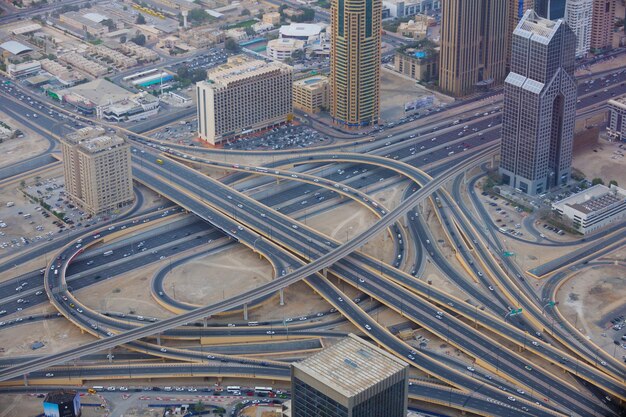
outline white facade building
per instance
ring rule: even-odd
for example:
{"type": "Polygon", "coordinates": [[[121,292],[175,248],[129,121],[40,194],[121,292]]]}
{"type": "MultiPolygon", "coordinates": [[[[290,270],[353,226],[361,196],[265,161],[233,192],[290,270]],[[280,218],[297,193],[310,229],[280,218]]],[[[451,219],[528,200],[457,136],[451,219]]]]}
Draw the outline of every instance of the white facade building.
{"type": "Polygon", "coordinates": [[[626,190],[613,185],[610,188],[599,184],[582,191],[562,200],[553,203],[552,208],[561,216],[565,216],[573,221],[574,227],[582,233],[587,234],[619,221],[626,217],[626,190]]]}
{"type": "Polygon", "coordinates": [[[566,4],[565,19],[568,25],[574,32],[577,38],[576,47],[576,58],[584,57],[590,49],[592,25],[593,0],[568,0],[566,4]]]}
{"type": "Polygon", "coordinates": [[[228,62],[209,71],[206,80],[196,83],[198,122],[198,130],[201,138],[213,145],[229,138],[233,138],[287,122],[292,117],[292,70],[290,66],[277,62],[268,62],[252,59],[241,55],[229,58],[228,62]]]}
{"type": "Polygon", "coordinates": [[[282,61],[288,58],[291,58],[293,53],[298,50],[303,50],[304,46],[304,41],[299,40],[295,39],[289,39],[279,38],[268,41],[266,51],[267,55],[274,59],[282,61]]]}
{"type": "Polygon", "coordinates": [[[609,137],[613,139],[622,140],[626,140],[626,95],[624,95],[608,101],[609,111],[610,114],[607,129],[609,137]]]}

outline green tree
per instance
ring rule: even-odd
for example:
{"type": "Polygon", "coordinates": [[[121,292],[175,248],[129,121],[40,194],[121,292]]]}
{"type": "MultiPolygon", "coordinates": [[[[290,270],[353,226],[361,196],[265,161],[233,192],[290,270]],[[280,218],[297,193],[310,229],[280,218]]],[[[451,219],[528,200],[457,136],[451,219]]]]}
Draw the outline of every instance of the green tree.
{"type": "Polygon", "coordinates": [[[229,37],[228,39],[227,37],[224,43],[224,48],[229,51],[233,52],[237,52],[241,49],[239,45],[234,39],[229,37]]]}
{"type": "Polygon", "coordinates": [[[618,182],[617,181],[613,179],[614,180],[610,180],[609,182],[609,186],[613,185],[618,186],[618,182]]]}
{"type": "Polygon", "coordinates": [[[146,24],[146,20],[143,14],[139,13],[136,19],[136,24],[142,24],[140,25],[146,24]]]}
{"type": "Polygon", "coordinates": [[[305,56],[305,54],[304,50],[300,49],[299,49],[292,51],[291,57],[295,60],[303,59],[305,56]]]}
{"type": "Polygon", "coordinates": [[[136,36],[131,39],[131,41],[137,44],[142,46],[145,45],[146,41],[146,38],[144,34],[140,33],[139,32],[136,36]]]}
{"type": "Polygon", "coordinates": [[[197,401],[199,402],[194,405],[194,411],[197,412],[201,412],[205,411],[205,404],[201,401],[197,401]]]}
{"type": "Polygon", "coordinates": [[[250,26],[244,28],[245,33],[249,36],[254,36],[256,33],[252,27],[248,27],[250,26]]]}
{"type": "Polygon", "coordinates": [[[117,28],[117,26],[113,20],[109,19],[106,19],[102,21],[101,22],[102,25],[107,27],[109,31],[110,32],[115,31],[117,28]]]}
{"type": "Polygon", "coordinates": [[[247,16],[251,14],[250,10],[246,9],[248,8],[243,8],[240,13],[240,16],[247,16]]]}
{"type": "Polygon", "coordinates": [[[604,184],[604,181],[600,178],[594,178],[592,181],[592,185],[604,184]]]}

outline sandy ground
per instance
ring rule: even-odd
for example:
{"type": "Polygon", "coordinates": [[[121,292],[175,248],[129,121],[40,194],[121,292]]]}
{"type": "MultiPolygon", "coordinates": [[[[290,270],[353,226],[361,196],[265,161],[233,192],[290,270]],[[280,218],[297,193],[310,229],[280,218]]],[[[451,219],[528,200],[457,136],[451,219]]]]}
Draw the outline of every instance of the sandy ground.
{"type": "Polygon", "coordinates": [[[89,308],[103,311],[107,310],[126,313],[131,313],[160,318],[167,317],[172,314],[158,305],[151,296],[149,288],[152,275],[168,261],[164,260],[159,262],[147,265],[143,268],[110,279],[106,279],[77,291],[73,294],[89,308]]]}
{"type": "Polygon", "coordinates": [[[68,349],[94,340],[93,337],[87,334],[82,334],[78,328],[68,322],[63,318],[47,320],[25,324],[4,329],[0,331],[0,347],[4,349],[0,354],[3,357],[11,357],[29,355],[47,355],[68,349]],[[36,350],[31,350],[30,345],[37,341],[43,342],[45,346],[36,350]]]}
{"type": "MultiPolygon", "coordinates": [[[[614,332],[611,328],[610,320],[615,317],[626,313],[626,282],[624,278],[626,274],[626,267],[622,266],[609,265],[587,268],[574,274],[559,290],[556,298],[560,303],[558,307],[564,316],[568,320],[584,334],[612,354],[616,346],[613,341],[614,332]]],[[[625,354],[626,351],[615,353],[625,354]]]]}
{"type": "Polygon", "coordinates": [[[176,268],[165,277],[164,288],[168,294],[183,302],[201,305],[210,304],[236,295],[254,288],[273,279],[273,270],[269,262],[255,254],[249,249],[240,244],[235,247],[229,248],[217,254],[197,258],[176,268]]]}
{"type": "Polygon", "coordinates": [[[387,121],[395,121],[405,116],[404,107],[405,103],[410,102],[431,94],[428,90],[416,84],[415,80],[404,77],[390,70],[385,69],[381,69],[381,119],[387,121]]]}
{"type": "Polygon", "coordinates": [[[615,179],[620,186],[626,185],[626,171],[624,168],[625,159],[613,153],[618,151],[626,154],[626,149],[619,149],[620,142],[609,142],[603,139],[599,139],[598,141],[589,143],[588,146],[581,146],[577,148],[573,158],[573,166],[585,174],[588,179],[598,178],[602,178],[607,185],[610,180],[615,179]]]}
{"type": "Polygon", "coordinates": [[[239,416],[252,417],[282,417],[282,412],[280,407],[264,406],[253,406],[245,409],[239,416]]]}
{"type": "Polygon", "coordinates": [[[0,119],[12,128],[21,130],[24,134],[24,138],[9,139],[0,144],[0,154],[2,157],[0,160],[0,167],[8,166],[37,155],[48,149],[49,142],[41,136],[37,134],[3,112],[0,112],[0,119]]]}

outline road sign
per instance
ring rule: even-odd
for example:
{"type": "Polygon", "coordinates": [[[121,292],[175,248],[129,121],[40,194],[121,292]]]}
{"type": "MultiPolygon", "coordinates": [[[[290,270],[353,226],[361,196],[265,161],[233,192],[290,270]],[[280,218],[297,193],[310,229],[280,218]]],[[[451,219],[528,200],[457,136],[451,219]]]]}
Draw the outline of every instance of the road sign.
{"type": "Polygon", "coordinates": [[[512,316],[522,314],[523,309],[521,308],[517,309],[512,309],[510,312],[510,316],[512,316]]]}
{"type": "Polygon", "coordinates": [[[507,251],[503,253],[503,256],[508,257],[514,256],[516,254],[513,252],[507,251]]]}

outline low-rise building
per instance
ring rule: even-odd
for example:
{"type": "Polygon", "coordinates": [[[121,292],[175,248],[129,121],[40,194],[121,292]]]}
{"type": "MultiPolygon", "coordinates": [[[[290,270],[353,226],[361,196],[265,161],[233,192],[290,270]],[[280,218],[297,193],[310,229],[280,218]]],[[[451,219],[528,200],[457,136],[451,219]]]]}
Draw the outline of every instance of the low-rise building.
{"type": "Polygon", "coordinates": [[[566,217],[572,221],[573,227],[584,234],[590,233],[622,220],[626,217],[626,190],[614,185],[608,187],[598,184],[564,199],[553,203],[552,208],[560,217],[566,217]]]}
{"type": "Polygon", "coordinates": [[[624,95],[608,101],[609,111],[609,119],[607,128],[608,134],[611,139],[626,140],[626,95],[624,95]]]}
{"type": "Polygon", "coordinates": [[[154,51],[148,48],[138,45],[131,41],[127,41],[129,42],[119,44],[119,48],[123,53],[134,56],[138,60],[145,62],[150,62],[155,61],[159,59],[159,55],[154,51]]]}
{"type": "Polygon", "coordinates": [[[41,69],[41,65],[39,61],[31,61],[15,64],[11,63],[7,65],[7,71],[10,77],[19,78],[32,75],[38,73],[41,69]]]}
{"type": "Polygon", "coordinates": [[[113,62],[117,67],[125,68],[129,68],[137,65],[137,61],[135,58],[129,57],[119,52],[104,45],[92,45],[89,47],[89,51],[91,54],[106,58],[113,62]]]}
{"type": "Polygon", "coordinates": [[[196,91],[198,115],[198,129],[200,138],[214,145],[224,140],[247,134],[287,122],[292,116],[292,70],[290,66],[277,62],[266,62],[240,55],[229,58],[227,63],[208,71],[207,80],[196,83],[196,91]]]}
{"type": "Polygon", "coordinates": [[[81,80],[85,78],[75,71],[68,70],[66,66],[62,65],[57,62],[53,60],[47,59],[40,60],[41,68],[57,78],[60,83],[66,86],[71,86],[81,80]]]}
{"type": "Polygon", "coordinates": [[[402,22],[399,26],[397,32],[403,36],[415,39],[423,39],[427,36],[429,27],[430,27],[436,24],[435,18],[425,15],[416,15],[415,18],[407,22],[402,22]]]}
{"type": "Polygon", "coordinates": [[[268,32],[274,29],[274,25],[266,23],[261,21],[256,23],[252,25],[252,29],[258,34],[259,33],[268,32]]]}
{"type": "Polygon", "coordinates": [[[397,50],[394,59],[394,64],[395,70],[414,79],[424,82],[428,82],[437,78],[438,72],[439,58],[438,54],[435,50],[421,51],[410,48],[403,51],[397,50]]]}
{"type": "Polygon", "coordinates": [[[400,18],[437,11],[441,9],[441,0],[383,0],[383,8],[388,10],[388,17],[400,18]]]}
{"type": "Polygon", "coordinates": [[[56,92],[57,96],[65,102],[72,105],[85,114],[94,114],[98,118],[116,122],[146,119],[158,113],[160,103],[159,99],[145,92],[137,93],[130,92],[104,79],[98,79],[93,81],[56,92]]]}
{"type": "Polygon", "coordinates": [[[195,48],[204,48],[224,42],[226,36],[225,35],[224,31],[209,27],[202,28],[196,28],[179,33],[180,39],[185,43],[195,48]]]}
{"type": "Polygon", "coordinates": [[[78,12],[71,12],[61,13],[59,20],[60,22],[69,26],[72,28],[83,31],[94,37],[100,37],[109,31],[108,27],[100,23],[108,19],[107,17],[98,13],[85,13],[83,10],[78,12]]]}
{"type": "Polygon", "coordinates": [[[329,85],[328,78],[324,76],[316,76],[296,81],[293,84],[293,106],[307,113],[313,114],[329,108],[329,85]]]}
{"type": "Polygon", "coordinates": [[[90,60],[79,54],[74,52],[70,52],[59,56],[58,59],[85,72],[90,75],[94,77],[99,77],[104,75],[108,73],[108,69],[102,65],[96,62],[90,60]]]}
{"type": "Polygon", "coordinates": [[[286,39],[294,39],[303,41],[307,44],[320,40],[320,35],[324,27],[318,24],[306,23],[291,23],[293,24],[281,26],[279,30],[279,37],[286,39]]]}
{"type": "Polygon", "coordinates": [[[268,41],[266,48],[266,54],[274,59],[283,61],[284,60],[291,57],[295,51],[303,50],[305,45],[304,41],[299,40],[295,39],[286,38],[279,38],[268,41]]]}
{"type": "Polygon", "coordinates": [[[267,24],[270,24],[274,26],[279,25],[281,20],[281,16],[280,13],[276,12],[271,12],[263,14],[262,21],[267,24]]]}

